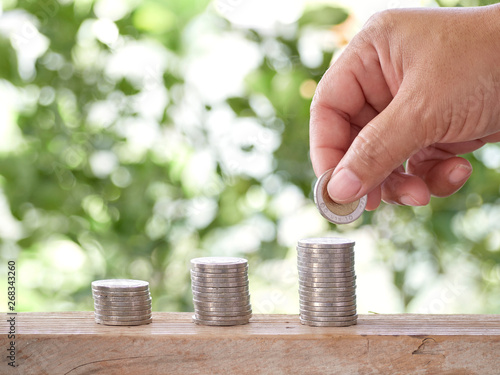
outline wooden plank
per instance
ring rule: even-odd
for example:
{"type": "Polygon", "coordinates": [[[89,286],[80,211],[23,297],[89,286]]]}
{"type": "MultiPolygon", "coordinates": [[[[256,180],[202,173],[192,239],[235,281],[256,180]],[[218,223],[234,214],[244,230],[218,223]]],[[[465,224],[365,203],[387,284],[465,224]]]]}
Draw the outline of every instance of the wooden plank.
{"type": "MultiPolygon", "coordinates": [[[[8,360],[4,354],[0,366],[0,374],[44,375],[143,374],[366,374],[410,373],[415,374],[500,374],[500,315],[360,315],[358,325],[349,327],[316,328],[301,325],[296,315],[256,315],[248,325],[231,327],[210,327],[193,325],[190,313],[153,313],[154,321],[150,325],[134,327],[114,327],[95,324],[92,312],[68,312],[64,313],[18,313],[16,317],[16,360],[18,367],[14,369],[7,365],[8,360]]],[[[6,353],[9,341],[6,336],[8,325],[4,318],[0,325],[2,335],[0,339],[2,352],[6,353]]]]}

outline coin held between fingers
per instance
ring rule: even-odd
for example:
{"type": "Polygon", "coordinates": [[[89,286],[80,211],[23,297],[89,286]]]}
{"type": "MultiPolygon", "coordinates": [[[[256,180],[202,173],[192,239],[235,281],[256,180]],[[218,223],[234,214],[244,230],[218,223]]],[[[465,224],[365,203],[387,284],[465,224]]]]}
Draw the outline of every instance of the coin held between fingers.
{"type": "Polygon", "coordinates": [[[322,216],[329,221],[336,224],[346,224],[354,221],[360,217],[366,207],[367,199],[366,195],[354,202],[346,204],[340,204],[332,200],[328,193],[327,188],[328,182],[329,182],[334,169],[333,168],[328,170],[319,177],[314,188],[314,200],[317,207],[322,216]]]}

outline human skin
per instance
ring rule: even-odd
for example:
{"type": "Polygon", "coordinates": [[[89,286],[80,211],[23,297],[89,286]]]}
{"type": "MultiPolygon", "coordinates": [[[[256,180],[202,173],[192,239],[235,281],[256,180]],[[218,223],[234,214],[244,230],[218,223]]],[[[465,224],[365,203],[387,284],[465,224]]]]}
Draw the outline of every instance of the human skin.
{"type": "Polygon", "coordinates": [[[378,13],[369,20],[319,82],[311,107],[310,128],[311,163],[317,176],[331,168],[336,168],[328,185],[328,193],[337,203],[349,203],[368,193],[367,210],[376,209],[382,200],[389,203],[417,206],[428,204],[431,196],[446,197],[460,189],[473,172],[468,160],[456,155],[470,153],[487,143],[500,141],[500,4],[486,7],[464,8],[399,9],[378,13]]]}

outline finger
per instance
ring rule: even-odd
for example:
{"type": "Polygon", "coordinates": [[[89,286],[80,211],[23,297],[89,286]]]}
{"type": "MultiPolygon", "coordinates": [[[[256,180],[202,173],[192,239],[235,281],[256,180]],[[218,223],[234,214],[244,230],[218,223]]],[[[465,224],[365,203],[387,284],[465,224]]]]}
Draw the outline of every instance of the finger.
{"type": "Polygon", "coordinates": [[[325,74],[318,85],[311,107],[310,131],[311,160],[315,172],[318,176],[326,170],[336,166],[342,158],[351,144],[349,127],[353,119],[358,126],[364,126],[367,121],[375,116],[379,108],[385,108],[392,98],[390,91],[385,82],[376,51],[371,47],[366,48],[367,52],[362,60],[358,55],[357,50],[362,49],[360,41],[353,43],[358,47],[348,48],[325,74]]]}
{"type": "Polygon", "coordinates": [[[368,211],[372,211],[378,208],[381,202],[381,188],[382,187],[378,186],[370,192],[367,196],[367,201],[366,208],[364,208],[368,211]]]}
{"type": "Polygon", "coordinates": [[[436,159],[422,161],[416,164],[409,162],[409,171],[419,176],[426,184],[432,195],[439,197],[444,197],[449,196],[457,191],[463,186],[470,176],[472,172],[472,166],[467,160],[460,157],[453,156],[442,160],[436,159]]]}
{"type": "Polygon", "coordinates": [[[412,206],[422,206],[428,204],[430,200],[430,193],[424,181],[419,177],[399,171],[393,171],[382,184],[382,200],[388,203],[412,206]]]}
{"type": "MultiPolygon", "coordinates": [[[[429,141],[426,137],[426,130],[421,121],[422,115],[414,109],[425,108],[422,103],[412,104],[416,99],[402,88],[389,106],[362,129],[336,168],[327,187],[329,194],[334,201],[341,203],[348,203],[360,198],[387,178],[395,168],[402,164],[412,155],[421,149],[427,147],[429,141]]],[[[426,124],[427,127],[433,124],[426,124]]]]}

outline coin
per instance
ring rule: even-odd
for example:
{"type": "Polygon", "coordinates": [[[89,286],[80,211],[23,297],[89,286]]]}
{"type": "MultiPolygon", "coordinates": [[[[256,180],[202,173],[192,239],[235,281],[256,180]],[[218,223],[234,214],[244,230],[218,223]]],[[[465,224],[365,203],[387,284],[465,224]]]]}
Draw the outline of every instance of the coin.
{"type": "Polygon", "coordinates": [[[340,237],[316,237],[312,238],[300,239],[298,242],[298,246],[304,247],[325,248],[337,248],[354,247],[355,241],[340,237]]]}
{"type": "Polygon", "coordinates": [[[201,325],[216,326],[227,326],[240,325],[247,324],[249,323],[249,319],[243,319],[236,321],[235,320],[231,321],[218,321],[204,320],[196,318],[197,317],[193,315],[192,319],[194,323],[201,325]]]}
{"type": "Polygon", "coordinates": [[[134,306],[146,306],[151,305],[152,298],[142,300],[138,301],[110,301],[102,299],[94,299],[94,305],[114,306],[118,307],[123,306],[121,307],[134,306]]]}
{"type": "Polygon", "coordinates": [[[316,313],[320,316],[326,312],[335,313],[338,315],[345,315],[347,311],[352,311],[356,312],[356,304],[348,304],[350,305],[343,306],[339,306],[331,307],[329,311],[325,308],[321,308],[316,310],[314,307],[301,305],[300,313],[316,313]]]}
{"type": "Polygon", "coordinates": [[[314,269],[302,266],[298,266],[298,272],[304,274],[308,274],[315,277],[315,274],[323,274],[322,278],[327,276],[332,277],[336,275],[343,277],[354,276],[354,272],[353,267],[349,268],[346,268],[345,267],[345,271],[339,271],[344,269],[344,268],[321,268],[315,267],[314,269]]]}
{"type": "Polygon", "coordinates": [[[299,280],[300,282],[321,283],[328,283],[347,282],[353,282],[356,280],[356,276],[340,277],[310,277],[304,276],[304,274],[300,275],[299,276],[299,280]]]}
{"type": "Polygon", "coordinates": [[[96,323],[102,324],[105,325],[126,326],[144,325],[152,322],[152,318],[145,320],[131,321],[123,322],[125,321],[120,321],[106,320],[95,318],[96,323]]]}
{"type": "Polygon", "coordinates": [[[95,313],[95,317],[102,320],[107,320],[126,321],[130,321],[145,320],[150,319],[152,315],[151,313],[139,315],[120,316],[116,315],[108,315],[95,313]]]}
{"type": "Polygon", "coordinates": [[[352,293],[348,292],[344,293],[340,293],[326,297],[314,295],[316,296],[312,296],[306,295],[303,293],[301,293],[299,299],[304,302],[311,302],[326,303],[330,303],[335,302],[336,298],[341,297],[345,297],[352,296],[352,293]]]}
{"type": "Polygon", "coordinates": [[[147,309],[135,310],[127,310],[119,309],[121,310],[103,309],[96,309],[95,312],[101,315],[116,316],[122,316],[141,315],[145,315],[152,312],[150,308],[147,309]]]}
{"type": "Polygon", "coordinates": [[[354,202],[346,204],[340,204],[332,200],[327,191],[327,186],[334,169],[332,168],[323,173],[318,179],[314,187],[314,200],[319,211],[322,216],[329,221],[336,224],[346,224],[354,221],[360,217],[366,207],[367,199],[366,195],[354,202]]]}
{"type": "Polygon", "coordinates": [[[99,295],[94,296],[94,301],[105,302],[146,302],[151,300],[151,295],[147,294],[143,296],[118,297],[99,296],[99,295]]]}
{"type": "Polygon", "coordinates": [[[324,269],[327,272],[336,271],[338,272],[349,271],[353,269],[354,265],[354,261],[344,262],[327,263],[319,262],[308,262],[298,261],[297,266],[304,269],[309,269],[314,272],[323,272],[324,269]]]}
{"type": "Polygon", "coordinates": [[[195,317],[200,320],[213,321],[228,321],[237,320],[250,319],[252,315],[251,313],[238,316],[215,316],[202,314],[198,312],[195,312],[195,317]]]}
{"type": "Polygon", "coordinates": [[[203,293],[246,293],[250,290],[249,289],[248,285],[246,285],[238,287],[201,287],[196,285],[192,285],[192,291],[203,293]]]}
{"type": "Polygon", "coordinates": [[[232,278],[236,277],[239,278],[243,278],[247,277],[247,269],[246,269],[242,272],[233,272],[217,273],[201,272],[193,270],[190,271],[191,275],[191,276],[202,277],[207,277],[228,278],[232,278]]]}
{"type": "Polygon", "coordinates": [[[193,300],[193,304],[197,306],[218,308],[235,307],[235,308],[247,305],[249,305],[249,298],[244,298],[237,302],[233,301],[229,302],[225,302],[201,300],[194,298],[193,300]]]}
{"type": "Polygon", "coordinates": [[[199,273],[203,273],[220,277],[227,275],[233,277],[233,273],[237,275],[242,273],[243,272],[247,272],[248,268],[248,266],[234,269],[230,268],[199,268],[196,266],[191,266],[191,271],[193,271],[199,273]]]}
{"type": "Polygon", "coordinates": [[[356,285],[355,281],[346,282],[330,283],[324,283],[312,282],[300,281],[300,285],[307,287],[316,288],[321,288],[342,287],[351,287],[356,285]]]}
{"type": "Polygon", "coordinates": [[[217,303],[223,303],[227,305],[231,304],[237,304],[239,305],[246,304],[250,303],[250,299],[245,297],[223,298],[214,299],[204,298],[196,296],[195,298],[199,301],[208,303],[212,302],[217,303]]]}
{"type": "Polygon", "coordinates": [[[92,290],[92,295],[100,297],[100,296],[105,297],[132,297],[139,296],[150,295],[150,294],[149,290],[147,290],[136,292],[119,292],[101,291],[97,290],[97,291],[92,290]]]}
{"type": "Polygon", "coordinates": [[[357,319],[357,316],[354,311],[354,314],[347,315],[331,316],[318,316],[314,314],[306,314],[302,312],[301,311],[300,318],[308,320],[321,321],[352,321],[353,319],[357,319]]]}
{"type": "Polygon", "coordinates": [[[212,306],[196,303],[194,303],[195,308],[199,309],[201,311],[225,312],[233,312],[231,311],[239,312],[251,310],[251,305],[248,303],[243,305],[237,306],[235,306],[231,304],[229,304],[222,306],[216,307],[218,306],[212,306]]]}
{"type": "Polygon", "coordinates": [[[123,292],[134,292],[148,290],[149,288],[149,283],[145,281],[128,279],[108,279],[104,280],[93,281],[91,285],[94,291],[100,291],[123,292]]]}
{"type": "Polygon", "coordinates": [[[304,255],[300,253],[298,253],[297,260],[302,262],[311,263],[324,263],[328,264],[340,262],[340,263],[347,262],[354,262],[355,260],[354,256],[352,255],[348,255],[332,256],[328,255],[322,256],[314,256],[304,255]]]}
{"type": "Polygon", "coordinates": [[[330,322],[323,322],[311,320],[304,319],[300,318],[300,320],[301,324],[306,325],[320,327],[345,327],[353,325],[356,325],[358,319],[354,319],[350,321],[338,322],[328,321],[330,322]]]}
{"type": "Polygon", "coordinates": [[[212,269],[226,269],[228,268],[233,269],[237,269],[246,268],[247,264],[248,263],[246,259],[233,257],[203,257],[201,258],[195,258],[191,260],[191,264],[199,268],[212,269]]]}
{"type": "Polygon", "coordinates": [[[221,311],[205,310],[198,308],[196,312],[196,314],[200,316],[224,317],[239,317],[248,315],[252,313],[252,312],[251,308],[246,310],[238,311],[231,310],[225,311],[221,311]]]}

